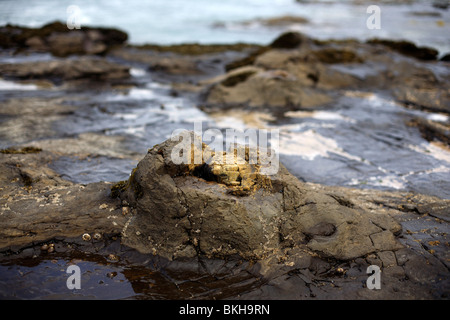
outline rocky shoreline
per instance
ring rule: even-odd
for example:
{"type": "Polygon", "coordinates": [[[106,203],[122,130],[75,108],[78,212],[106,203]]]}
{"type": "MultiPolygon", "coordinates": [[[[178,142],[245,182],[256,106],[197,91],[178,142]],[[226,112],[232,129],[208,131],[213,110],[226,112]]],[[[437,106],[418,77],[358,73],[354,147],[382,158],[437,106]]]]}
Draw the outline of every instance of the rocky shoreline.
{"type": "MultiPolygon", "coordinates": [[[[213,115],[220,112],[243,112],[247,115],[264,114],[280,119],[288,112],[323,110],[338,97],[351,91],[363,95],[380,91],[407,108],[450,114],[449,62],[437,61],[433,49],[417,47],[410,43],[375,40],[365,43],[354,41],[318,41],[297,33],[283,34],[268,46],[228,45],[131,46],[125,43],[127,37],[120,30],[89,28],[69,34],[78,40],[67,43],[69,31],[56,22],[38,30],[8,26],[0,29],[0,44],[4,49],[3,62],[7,55],[31,57],[52,53],[40,60],[0,64],[2,80],[38,87],[41,96],[8,94],[1,96],[0,211],[0,264],[5,265],[28,265],[47,259],[95,259],[105,266],[135,267],[152,263],[169,272],[176,286],[160,296],[164,298],[321,299],[447,299],[449,292],[449,217],[450,200],[412,192],[371,190],[322,185],[301,181],[282,166],[278,174],[269,178],[259,175],[252,165],[236,168],[236,172],[252,172],[250,188],[243,193],[240,185],[223,183],[221,167],[206,177],[198,172],[208,169],[205,163],[191,169],[173,164],[168,156],[174,143],[161,138],[157,145],[147,145],[148,153],[131,148],[126,136],[107,134],[100,129],[78,133],[65,119],[85,108],[88,114],[93,108],[85,104],[86,96],[100,92],[126,93],[140,85],[133,72],[144,67],[153,77],[170,86],[170,96],[189,96],[203,112],[213,115]],[[126,181],[78,183],[65,178],[54,166],[55,162],[68,157],[83,159],[120,159],[137,165],[126,181]],[[368,290],[365,283],[368,265],[377,265],[382,268],[381,290],[368,290]],[[235,286],[234,290],[224,288],[231,284],[235,286]],[[48,252],[49,243],[54,249],[48,252]]],[[[448,151],[449,123],[417,117],[407,124],[428,140],[448,151]]],[[[147,288],[134,291],[151,296],[153,291],[147,288]]],[[[127,274],[128,281],[136,285],[136,275],[127,274]]]]}

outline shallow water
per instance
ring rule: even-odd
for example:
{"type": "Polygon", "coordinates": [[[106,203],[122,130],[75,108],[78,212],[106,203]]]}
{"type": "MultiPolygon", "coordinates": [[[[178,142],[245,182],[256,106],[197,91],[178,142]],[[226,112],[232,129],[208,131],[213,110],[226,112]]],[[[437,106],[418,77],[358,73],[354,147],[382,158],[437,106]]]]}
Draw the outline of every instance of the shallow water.
{"type": "MultiPolygon", "coordinates": [[[[168,262],[152,255],[144,255],[126,248],[121,248],[120,244],[114,243],[116,253],[113,257],[101,251],[97,253],[85,253],[73,250],[68,253],[43,253],[37,248],[28,248],[30,257],[11,260],[10,262],[0,263],[0,299],[43,299],[48,300],[59,299],[133,299],[144,300],[163,299],[217,299],[236,298],[241,294],[255,289],[261,286],[264,282],[253,265],[246,262],[239,261],[207,260],[184,262],[168,262]],[[67,285],[68,280],[74,273],[68,267],[76,264],[80,269],[80,288],[69,289],[67,285]]],[[[64,251],[67,245],[60,243],[56,243],[56,251],[64,251]]]]}
{"type": "Polygon", "coordinates": [[[87,184],[102,181],[106,181],[113,182],[121,180],[127,180],[132,170],[136,166],[139,161],[127,159],[120,159],[101,156],[97,156],[95,157],[89,157],[82,159],[75,157],[61,157],[50,164],[50,168],[56,169],[62,178],[78,183],[87,184]]]}
{"type": "Polygon", "coordinates": [[[290,112],[286,120],[287,124],[279,126],[281,133],[281,160],[288,169],[304,180],[329,185],[341,185],[355,187],[413,191],[450,199],[450,154],[449,150],[438,147],[423,139],[417,129],[408,127],[406,122],[416,116],[440,118],[441,120],[448,121],[445,115],[436,114],[407,109],[379,95],[372,95],[366,98],[343,97],[338,100],[332,110],[314,112],[306,116],[300,112],[290,112]]]}

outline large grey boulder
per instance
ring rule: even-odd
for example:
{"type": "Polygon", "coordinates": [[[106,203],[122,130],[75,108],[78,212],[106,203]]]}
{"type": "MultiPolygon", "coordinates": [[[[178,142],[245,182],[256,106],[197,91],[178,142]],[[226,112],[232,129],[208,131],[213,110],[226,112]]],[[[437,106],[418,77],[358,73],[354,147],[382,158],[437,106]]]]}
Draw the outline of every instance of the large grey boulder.
{"type": "Polygon", "coordinates": [[[122,243],[145,253],[153,253],[170,259],[187,258],[202,255],[213,258],[224,258],[235,255],[254,260],[275,256],[282,257],[287,249],[302,248],[311,253],[343,260],[347,260],[379,251],[396,250],[402,248],[395,235],[401,231],[401,226],[389,216],[375,213],[359,208],[343,196],[325,193],[300,182],[281,165],[277,174],[263,175],[260,163],[252,164],[247,162],[235,166],[216,164],[217,155],[205,144],[196,147],[193,143],[192,148],[210,155],[199,164],[175,164],[172,158],[173,148],[178,148],[179,142],[169,140],[152,148],[132,173],[129,180],[115,186],[115,194],[135,208],[134,213],[127,222],[122,232],[122,243]]]}

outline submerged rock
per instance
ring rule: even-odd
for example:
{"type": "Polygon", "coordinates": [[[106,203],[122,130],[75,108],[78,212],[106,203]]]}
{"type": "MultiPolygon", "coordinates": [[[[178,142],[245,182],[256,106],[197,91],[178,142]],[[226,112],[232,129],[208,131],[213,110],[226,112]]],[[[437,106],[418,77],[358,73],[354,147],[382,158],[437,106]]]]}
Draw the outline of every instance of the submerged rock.
{"type": "Polygon", "coordinates": [[[262,174],[260,165],[245,162],[239,165],[229,163],[218,165],[216,160],[224,154],[212,152],[207,145],[192,145],[191,153],[199,152],[210,155],[197,164],[174,164],[171,154],[178,151],[179,140],[173,141],[169,140],[152,148],[133,172],[128,181],[120,185],[117,195],[136,209],[136,213],[129,219],[122,233],[123,243],[144,253],[152,253],[171,259],[185,258],[202,255],[212,258],[222,258],[238,255],[247,259],[262,259],[272,256],[283,256],[286,248],[302,248],[322,256],[345,260],[362,256],[375,251],[396,250],[402,247],[395,237],[401,230],[401,226],[388,216],[374,214],[361,209],[342,197],[313,190],[293,176],[281,165],[277,175],[262,174]]]}

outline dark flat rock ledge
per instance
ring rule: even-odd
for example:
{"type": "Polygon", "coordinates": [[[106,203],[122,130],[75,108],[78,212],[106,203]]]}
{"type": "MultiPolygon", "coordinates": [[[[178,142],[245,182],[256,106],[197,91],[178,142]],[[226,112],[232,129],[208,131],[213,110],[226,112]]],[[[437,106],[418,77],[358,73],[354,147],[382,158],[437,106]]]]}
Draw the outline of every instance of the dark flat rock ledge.
{"type": "MultiPolygon", "coordinates": [[[[69,255],[74,252],[78,255],[99,254],[107,260],[114,256],[140,261],[146,257],[152,257],[169,270],[198,270],[199,264],[204,266],[203,274],[214,273],[216,261],[252,261],[255,267],[245,266],[258,281],[252,289],[239,293],[240,298],[293,299],[313,298],[334,299],[348,298],[359,299],[445,299],[448,294],[448,245],[449,201],[412,193],[361,190],[301,183],[286,172],[284,177],[299,188],[301,197],[314,194],[315,203],[335,199],[328,204],[332,214],[323,216],[325,220],[346,211],[342,221],[351,222],[363,234],[368,226],[363,223],[369,217],[372,225],[382,229],[369,237],[372,241],[367,244],[350,243],[359,239],[339,226],[339,241],[348,242],[356,251],[366,246],[360,254],[342,253],[339,242],[333,240],[334,226],[330,230],[325,223],[315,223],[314,227],[307,230],[300,226],[304,236],[291,229],[290,234],[267,242],[266,251],[259,257],[251,255],[252,238],[261,236],[249,234],[248,243],[238,241],[240,235],[232,242],[237,250],[213,249],[222,240],[208,236],[208,225],[214,226],[214,216],[197,216],[195,206],[191,208],[185,248],[177,247],[174,252],[164,238],[164,233],[170,237],[170,221],[149,227],[165,229],[162,233],[147,234],[155,239],[149,242],[138,240],[149,230],[140,216],[145,217],[145,195],[134,203],[131,198],[111,198],[112,183],[75,184],[62,179],[45,165],[55,156],[52,152],[27,149],[0,154],[1,181],[9,181],[0,187],[1,264],[23,263],[23,259],[31,260],[69,255]],[[365,286],[366,270],[369,265],[378,265],[382,270],[382,290],[368,290],[365,286]],[[55,252],[49,253],[42,250],[43,244],[55,244],[55,252]],[[198,218],[203,219],[199,234],[194,226],[198,218]],[[353,212],[363,213],[351,218],[353,212]],[[329,244],[324,247],[319,244],[324,241],[329,244]],[[193,250],[186,249],[192,245],[193,250]]],[[[196,189],[197,197],[202,184],[217,191],[227,187],[195,177],[175,178],[176,183],[185,193],[186,201],[196,201],[196,196],[190,194],[189,185],[196,189]]],[[[309,218],[309,210],[301,211],[304,218],[322,221],[320,210],[309,218]]],[[[242,201],[229,194],[219,201],[242,201]]],[[[135,171],[130,180],[135,183],[139,173],[135,171]]],[[[285,186],[285,201],[291,189],[285,186]]],[[[269,236],[271,231],[265,228],[262,232],[269,236]]],[[[166,179],[163,175],[159,178],[164,185],[166,179]]],[[[288,219],[287,227],[296,222],[288,219]]],[[[231,214],[228,210],[216,214],[231,214]]],[[[183,224],[181,215],[177,220],[183,224]]],[[[152,190],[149,195],[157,196],[152,190]]]]}

